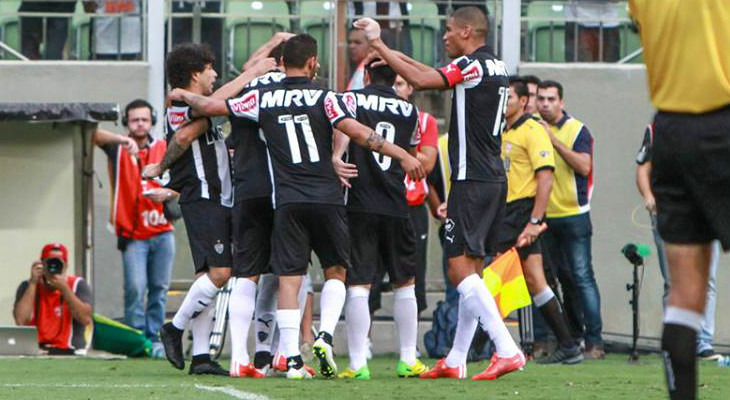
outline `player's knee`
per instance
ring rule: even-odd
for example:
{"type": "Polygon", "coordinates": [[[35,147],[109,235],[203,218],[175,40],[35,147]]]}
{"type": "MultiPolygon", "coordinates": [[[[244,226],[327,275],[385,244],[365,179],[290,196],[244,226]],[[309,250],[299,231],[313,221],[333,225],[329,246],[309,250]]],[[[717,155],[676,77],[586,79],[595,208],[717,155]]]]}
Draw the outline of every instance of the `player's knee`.
{"type": "Polygon", "coordinates": [[[231,268],[223,268],[211,267],[208,273],[209,279],[219,288],[225,285],[231,276],[231,268]]]}
{"type": "Polygon", "coordinates": [[[403,282],[399,283],[394,283],[393,286],[397,289],[403,288],[408,286],[415,285],[415,277],[412,277],[407,280],[403,282]]]}
{"type": "Polygon", "coordinates": [[[341,266],[330,266],[324,270],[325,278],[326,280],[335,279],[340,281],[345,282],[346,276],[346,269],[341,266]]]}

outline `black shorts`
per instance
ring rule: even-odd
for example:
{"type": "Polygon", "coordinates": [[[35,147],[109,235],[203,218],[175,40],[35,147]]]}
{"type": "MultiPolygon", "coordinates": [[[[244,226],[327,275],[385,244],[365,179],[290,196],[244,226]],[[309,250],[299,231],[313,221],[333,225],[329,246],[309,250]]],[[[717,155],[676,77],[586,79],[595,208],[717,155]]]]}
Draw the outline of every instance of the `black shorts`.
{"type": "Polygon", "coordinates": [[[380,268],[388,273],[390,282],[396,284],[403,284],[415,276],[415,261],[416,243],[415,232],[409,218],[405,218],[367,213],[353,212],[348,212],[348,219],[350,235],[352,243],[352,268],[348,270],[347,279],[347,285],[363,285],[372,283],[380,268]]]}
{"type": "Polygon", "coordinates": [[[277,208],[274,212],[274,228],[272,236],[272,249],[271,266],[274,273],[280,276],[302,275],[306,274],[312,250],[316,253],[322,267],[341,266],[346,268],[350,267],[350,243],[345,206],[322,204],[296,203],[290,203],[277,208]]]}
{"type": "Polygon", "coordinates": [[[730,249],[730,106],[716,111],[699,115],[660,112],[655,116],[651,183],[657,203],[659,233],[666,242],[679,244],[706,243],[718,238],[725,250],[730,249]]]}
{"type": "Polygon", "coordinates": [[[231,268],[232,263],[231,239],[231,209],[213,201],[207,200],[200,200],[195,202],[180,204],[181,210],[187,233],[196,273],[206,272],[210,267],[231,268]]]}
{"type": "Polygon", "coordinates": [[[448,201],[448,216],[445,222],[444,250],[448,258],[464,255],[476,257],[484,257],[488,254],[492,254],[496,244],[497,232],[504,218],[507,187],[505,182],[456,181],[452,183],[448,201]]]}
{"type": "MultiPolygon", "coordinates": [[[[500,227],[497,232],[496,246],[494,250],[495,253],[504,253],[516,244],[517,239],[531,219],[535,200],[533,197],[515,200],[506,204],[506,209],[505,216],[500,227]]],[[[517,249],[520,256],[523,260],[532,254],[541,254],[540,236],[531,245],[523,247],[517,249]]]]}
{"type": "Polygon", "coordinates": [[[264,197],[237,201],[234,205],[232,212],[232,232],[233,266],[232,275],[236,277],[250,277],[270,272],[271,237],[274,214],[271,197],[264,197]]]}

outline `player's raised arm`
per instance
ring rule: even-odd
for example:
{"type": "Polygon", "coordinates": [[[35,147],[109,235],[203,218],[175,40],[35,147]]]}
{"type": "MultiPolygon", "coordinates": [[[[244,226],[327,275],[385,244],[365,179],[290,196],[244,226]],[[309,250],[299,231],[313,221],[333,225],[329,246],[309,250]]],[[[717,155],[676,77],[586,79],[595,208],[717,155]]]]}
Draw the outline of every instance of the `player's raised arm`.
{"type": "Polygon", "coordinates": [[[229,115],[229,111],[224,99],[210,97],[190,92],[184,89],[176,88],[171,91],[168,97],[173,101],[181,101],[189,105],[193,110],[192,117],[207,116],[225,116],[229,115]]]}
{"type": "Polygon", "coordinates": [[[212,98],[225,100],[233,97],[240,93],[247,84],[257,77],[267,73],[275,68],[277,64],[274,58],[269,57],[259,59],[252,64],[234,79],[221,87],[210,96],[212,98]]]}
{"type": "Polygon", "coordinates": [[[384,43],[380,37],[380,27],[377,22],[369,18],[362,18],[354,23],[354,27],[364,30],[372,48],[379,53],[380,57],[386,61],[397,73],[405,78],[416,90],[433,89],[444,89],[448,88],[441,74],[436,69],[423,65],[401,53],[392,50],[384,43]]]}

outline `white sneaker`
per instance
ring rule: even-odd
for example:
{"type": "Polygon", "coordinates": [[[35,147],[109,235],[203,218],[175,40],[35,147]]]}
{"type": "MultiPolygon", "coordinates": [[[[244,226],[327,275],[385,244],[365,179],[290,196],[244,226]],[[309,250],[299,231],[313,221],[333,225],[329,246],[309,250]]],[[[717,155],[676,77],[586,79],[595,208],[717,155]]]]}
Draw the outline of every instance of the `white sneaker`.
{"type": "Polygon", "coordinates": [[[312,375],[307,371],[305,367],[298,368],[300,369],[291,368],[287,371],[286,376],[287,379],[295,379],[299,380],[304,379],[312,379],[312,375]]]}

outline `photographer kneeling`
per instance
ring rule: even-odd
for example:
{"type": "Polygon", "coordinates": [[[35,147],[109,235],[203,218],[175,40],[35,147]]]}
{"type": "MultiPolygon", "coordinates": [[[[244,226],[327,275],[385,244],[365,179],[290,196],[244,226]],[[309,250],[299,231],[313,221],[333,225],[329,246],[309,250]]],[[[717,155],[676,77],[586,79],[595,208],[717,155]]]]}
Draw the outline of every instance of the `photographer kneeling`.
{"type": "Polygon", "coordinates": [[[38,340],[40,347],[50,354],[85,354],[91,339],[92,323],[91,291],[89,285],[80,277],[66,274],[68,259],[68,249],[60,243],[44,245],[41,254],[41,260],[32,263],[30,279],[21,283],[17,291],[13,312],[16,324],[24,326],[36,326],[38,330],[38,340]]]}

